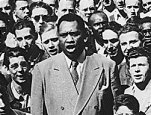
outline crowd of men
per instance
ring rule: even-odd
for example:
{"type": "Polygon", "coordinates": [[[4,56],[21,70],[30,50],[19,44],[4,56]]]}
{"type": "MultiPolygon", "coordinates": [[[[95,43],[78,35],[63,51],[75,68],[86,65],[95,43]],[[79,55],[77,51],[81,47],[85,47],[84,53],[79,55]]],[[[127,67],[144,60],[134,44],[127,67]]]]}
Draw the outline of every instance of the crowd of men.
{"type": "Polygon", "coordinates": [[[151,0],[0,0],[0,115],[151,115],[151,31],[151,0]]]}

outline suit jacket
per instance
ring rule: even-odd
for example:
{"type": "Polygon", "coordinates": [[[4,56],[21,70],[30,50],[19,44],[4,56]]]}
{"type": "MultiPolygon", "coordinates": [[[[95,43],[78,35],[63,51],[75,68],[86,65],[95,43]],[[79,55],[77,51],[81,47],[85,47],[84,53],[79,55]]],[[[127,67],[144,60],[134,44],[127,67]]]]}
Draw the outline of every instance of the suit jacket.
{"type": "Polygon", "coordinates": [[[81,82],[81,86],[79,91],[75,88],[70,72],[67,66],[67,63],[65,57],[63,53],[61,53],[57,55],[47,59],[41,62],[36,65],[33,71],[33,76],[31,96],[31,103],[32,103],[31,107],[32,115],[43,115],[43,111],[44,103],[46,108],[48,115],[100,115],[112,115],[112,106],[113,98],[112,94],[116,95],[117,92],[119,87],[118,83],[119,83],[115,75],[115,63],[109,59],[100,55],[101,54],[94,54],[90,56],[87,56],[83,66],[83,71],[80,78],[82,78],[81,82]],[[104,84],[104,90],[101,89],[104,84]],[[114,92],[111,92],[111,88],[112,90],[114,92]]]}

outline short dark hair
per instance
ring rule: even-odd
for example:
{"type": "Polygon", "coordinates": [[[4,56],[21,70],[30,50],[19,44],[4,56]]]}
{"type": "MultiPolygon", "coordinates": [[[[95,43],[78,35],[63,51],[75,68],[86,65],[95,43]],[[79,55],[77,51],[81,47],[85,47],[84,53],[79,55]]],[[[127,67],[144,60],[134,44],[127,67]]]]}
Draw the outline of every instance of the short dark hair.
{"type": "Polygon", "coordinates": [[[122,27],[120,24],[114,21],[110,21],[112,22],[108,22],[107,26],[104,28],[104,31],[108,29],[109,29],[115,32],[115,34],[116,32],[118,36],[120,31],[120,30],[122,27]]]}
{"type": "Polygon", "coordinates": [[[76,21],[78,24],[78,28],[84,32],[86,32],[85,24],[82,18],[79,16],[78,15],[69,13],[70,14],[66,14],[61,17],[58,22],[57,26],[58,28],[57,27],[59,33],[59,28],[60,24],[64,21],[73,22],[71,21],[76,21]]]}
{"type": "Polygon", "coordinates": [[[128,61],[132,58],[135,58],[143,56],[147,57],[148,62],[150,67],[151,67],[151,53],[149,51],[142,47],[138,47],[130,49],[128,53],[127,62],[128,66],[130,66],[130,62],[128,61]]]}
{"type": "Polygon", "coordinates": [[[38,34],[36,32],[35,27],[32,21],[31,21],[27,19],[22,19],[24,20],[21,20],[14,24],[13,31],[15,35],[16,35],[15,31],[18,30],[20,30],[27,27],[31,29],[30,32],[33,36],[35,41],[38,37],[38,34]]]}
{"type": "Polygon", "coordinates": [[[139,111],[139,105],[140,107],[138,100],[132,95],[126,94],[122,94],[118,96],[117,96],[114,101],[114,109],[117,111],[118,110],[120,106],[125,106],[129,108],[129,109],[133,111],[133,113],[138,113],[139,111]]]}
{"type": "Polygon", "coordinates": [[[19,1],[25,1],[29,3],[28,0],[8,0],[13,2],[9,2],[12,7],[13,12],[14,11],[16,7],[16,2],[19,1]]]}
{"type": "Polygon", "coordinates": [[[139,40],[142,41],[143,37],[143,36],[140,30],[138,25],[132,25],[128,23],[126,24],[121,28],[119,32],[119,37],[121,34],[125,34],[129,32],[133,31],[137,32],[139,36],[139,40]]]}
{"type": "Polygon", "coordinates": [[[142,29],[142,24],[147,23],[151,23],[151,17],[145,17],[141,19],[140,24],[140,29],[142,29]]]}
{"type": "Polygon", "coordinates": [[[29,10],[29,16],[33,15],[32,14],[32,10],[35,8],[39,8],[38,7],[47,9],[49,16],[51,16],[53,11],[52,12],[52,8],[47,4],[41,1],[37,2],[34,2],[30,5],[29,10]]]}
{"type": "Polygon", "coordinates": [[[91,23],[91,18],[93,15],[100,14],[104,15],[107,21],[108,24],[108,18],[106,14],[102,11],[96,11],[90,15],[88,19],[88,23],[90,27],[91,23]]]}
{"type": "Polygon", "coordinates": [[[9,58],[14,57],[23,56],[27,62],[26,52],[25,49],[19,47],[15,47],[13,48],[7,47],[4,53],[4,60],[3,65],[6,65],[4,66],[9,67],[10,61],[9,63],[9,58]]]}

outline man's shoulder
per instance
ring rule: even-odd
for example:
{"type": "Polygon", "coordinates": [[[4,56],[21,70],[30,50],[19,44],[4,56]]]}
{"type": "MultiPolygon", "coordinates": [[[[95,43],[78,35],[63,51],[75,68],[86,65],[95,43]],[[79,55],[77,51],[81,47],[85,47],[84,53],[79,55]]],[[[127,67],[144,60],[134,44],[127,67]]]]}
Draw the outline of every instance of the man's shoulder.
{"type": "Polygon", "coordinates": [[[93,55],[92,55],[97,62],[104,64],[114,64],[116,63],[112,60],[108,58],[101,54],[94,53],[93,55]]]}
{"type": "Polygon", "coordinates": [[[48,58],[36,64],[36,66],[38,66],[40,68],[46,69],[50,67],[57,62],[58,62],[58,59],[59,61],[62,57],[62,54],[61,53],[54,56],[48,58]]]}

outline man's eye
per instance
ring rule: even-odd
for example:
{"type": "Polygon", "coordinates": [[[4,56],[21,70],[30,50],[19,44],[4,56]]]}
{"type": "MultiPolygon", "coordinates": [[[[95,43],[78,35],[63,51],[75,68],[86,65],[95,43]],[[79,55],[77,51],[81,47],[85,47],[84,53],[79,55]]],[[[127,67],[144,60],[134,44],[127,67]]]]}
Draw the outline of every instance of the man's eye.
{"type": "Polygon", "coordinates": [[[104,44],[107,44],[108,42],[108,40],[103,40],[104,44]]]}
{"type": "Polygon", "coordinates": [[[128,9],[132,8],[132,6],[127,6],[128,9]]]}
{"type": "Polygon", "coordinates": [[[75,37],[81,34],[79,33],[81,32],[76,31],[78,32],[70,32],[70,35],[75,37]]]}
{"type": "Polygon", "coordinates": [[[137,65],[134,64],[129,67],[135,67],[137,65]]]}
{"type": "Polygon", "coordinates": [[[50,40],[54,42],[58,41],[58,38],[53,38],[50,40]]]}
{"type": "Polygon", "coordinates": [[[17,39],[16,37],[17,41],[22,41],[24,39],[21,37],[17,37],[17,39]]]}
{"type": "Polygon", "coordinates": [[[61,10],[64,12],[65,12],[68,10],[66,9],[61,10]]]}
{"type": "Polygon", "coordinates": [[[16,62],[14,65],[13,63],[10,67],[13,69],[14,69],[18,68],[18,64],[16,62]]]}
{"type": "Polygon", "coordinates": [[[113,43],[118,42],[118,39],[111,39],[110,42],[113,43]]]}
{"type": "Polygon", "coordinates": [[[31,35],[23,37],[27,40],[29,40],[33,38],[31,35]]]}
{"type": "Polygon", "coordinates": [[[120,46],[125,46],[127,44],[124,42],[120,44],[122,45],[120,46]]]}
{"type": "Polygon", "coordinates": [[[42,43],[47,44],[49,43],[49,40],[47,40],[42,43]]]}
{"type": "Polygon", "coordinates": [[[82,10],[85,12],[88,11],[88,8],[86,8],[82,10]]]}
{"type": "Polygon", "coordinates": [[[67,34],[69,33],[61,33],[60,36],[64,38],[69,35],[67,34]]]}
{"type": "Polygon", "coordinates": [[[140,7],[136,6],[133,6],[133,8],[138,9],[140,7]]]}

